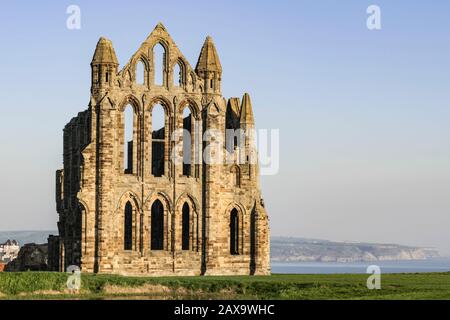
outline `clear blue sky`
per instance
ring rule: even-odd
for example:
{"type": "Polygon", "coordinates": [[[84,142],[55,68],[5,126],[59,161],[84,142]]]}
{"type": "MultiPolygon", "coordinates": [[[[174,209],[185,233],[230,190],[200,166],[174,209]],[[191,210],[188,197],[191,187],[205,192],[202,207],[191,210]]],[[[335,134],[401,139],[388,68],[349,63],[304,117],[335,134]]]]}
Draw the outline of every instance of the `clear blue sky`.
{"type": "Polygon", "coordinates": [[[89,100],[90,63],[97,39],[104,35],[113,41],[120,64],[124,65],[158,22],[162,21],[190,63],[195,65],[203,41],[208,34],[213,37],[223,65],[223,92],[225,96],[241,96],[246,91],[251,94],[257,126],[261,128],[279,128],[281,137],[280,171],[278,175],[261,178],[265,200],[271,219],[271,234],[346,240],[388,242],[438,247],[450,254],[450,1],[370,1],[360,0],[338,1],[313,0],[309,1],[74,1],[10,1],[0,6],[0,65],[1,69],[0,168],[0,230],[29,229],[55,229],[57,218],[54,202],[54,171],[62,165],[62,127],[79,111],[85,109],[89,100]],[[371,4],[380,5],[382,12],[382,31],[369,31],[366,27],[366,8],[371,4]],[[71,31],[66,28],[66,7],[75,3],[81,7],[81,30],[71,31]]]}

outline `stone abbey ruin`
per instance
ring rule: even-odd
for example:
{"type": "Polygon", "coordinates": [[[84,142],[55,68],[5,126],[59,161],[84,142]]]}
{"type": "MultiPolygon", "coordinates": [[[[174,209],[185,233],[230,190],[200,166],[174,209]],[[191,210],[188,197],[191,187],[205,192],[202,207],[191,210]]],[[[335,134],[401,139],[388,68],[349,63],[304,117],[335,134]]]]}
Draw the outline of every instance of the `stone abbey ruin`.
{"type": "Polygon", "coordinates": [[[92,74],[90,103],[87,110],[81,112],[64,127],[63,169],[56,173],[56,200],[59,235],[49,237],[49,268],[56,271],[64,271],[71,265],[79,266],[83,272],[108,273],[131,275],[270,275],[268,218],[259,186],[259,170],[252,131],[255,127],[250,97],[224,99],[221,93],[222,69],[214,43],[210,37],[206,38],[195,69],[190,66],[163,25],[159,23],[121,71],[111,40],[99,39],[91,64],[92,74]],[[154,115],[158,109],[161,113],[161,122],[158,126],[154,115]],[[229,135],[230,130],[241,134],[229,135]],[[159,57],[161,68],[157,67],[159,57]]]}

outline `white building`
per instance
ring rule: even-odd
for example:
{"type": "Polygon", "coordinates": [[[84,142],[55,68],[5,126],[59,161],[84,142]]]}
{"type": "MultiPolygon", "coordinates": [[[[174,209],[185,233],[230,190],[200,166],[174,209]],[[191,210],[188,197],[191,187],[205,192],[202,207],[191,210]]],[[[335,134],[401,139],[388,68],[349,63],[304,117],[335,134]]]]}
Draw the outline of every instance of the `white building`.
{"type": "Polygon", "coordinates": [[[0,245],[0,263],[5,263],[5,264],[17,258],[20,248],[20,247],[17,241],[13,240],[8,240],[4,243],[0,245]]]}

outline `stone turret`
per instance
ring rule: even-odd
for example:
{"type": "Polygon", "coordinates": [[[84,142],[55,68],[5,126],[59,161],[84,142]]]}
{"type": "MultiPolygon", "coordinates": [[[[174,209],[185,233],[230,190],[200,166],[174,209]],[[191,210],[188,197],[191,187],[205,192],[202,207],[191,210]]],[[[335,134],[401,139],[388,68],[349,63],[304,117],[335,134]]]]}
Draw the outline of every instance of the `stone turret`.
{"type": "Polygon", "coordinates": [[[240,160],[249,165],[250,176],[258,179],[257,174],[258,167],[257,160],[257,156],[255,142],[255,127],[252,106],[249,94],[245,93],[242,100],[240,116],[240,129],[243,130],[245,136],[244,141],[244,154],[241,154],[241,158],[243,156],[246,158],[240,160]]]}
{"type": "Polygon", "coordinates": [[[221,87],[222,67],[214,44],[212,39],[209,35],[205,41],[200,54],[195,70],[197,74],[203,81],[203,93],[221,94],[221,87]]]}
{"type": "Polygon", "coordinates": [[[109,88],[113,85],[118,69],[119,64],[111,41],[103,37],[101,37],[98,42],[96,48],[91,64],[92,74],[91,92],[95,93],[101,90],[109,88]]]}
{"type": "Polygon", "coordinates": [[[253,129],[254,127],[254,119],[251,101],[248,93],[245,93],[243,97],[241,108],[240,119],[240,127],[243,129],[253,129]]]}

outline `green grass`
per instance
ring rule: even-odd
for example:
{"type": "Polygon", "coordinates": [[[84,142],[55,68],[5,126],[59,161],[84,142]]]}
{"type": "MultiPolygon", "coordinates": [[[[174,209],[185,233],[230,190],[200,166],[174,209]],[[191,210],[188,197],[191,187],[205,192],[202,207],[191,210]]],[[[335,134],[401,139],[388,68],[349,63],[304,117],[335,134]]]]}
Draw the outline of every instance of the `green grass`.
{"type": "Polygon", "coordinates": [[[128,277],[113,275],[82,274],[81,278],[82,282],[81,290],[77,293],[68,292],[66,288],[67,274],[63,273],[35,272],[26,272],[22,273],[0,273],[0,299],[133,299],[277,299],[450,299],[450,273],[408,274],[388,274],[382,275],[381,284],[381,290],[368,290],[366,286],[367,275],[346,274],[336,275],[279,275],[265,276],[189,277],[128,277]]]}

